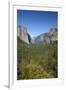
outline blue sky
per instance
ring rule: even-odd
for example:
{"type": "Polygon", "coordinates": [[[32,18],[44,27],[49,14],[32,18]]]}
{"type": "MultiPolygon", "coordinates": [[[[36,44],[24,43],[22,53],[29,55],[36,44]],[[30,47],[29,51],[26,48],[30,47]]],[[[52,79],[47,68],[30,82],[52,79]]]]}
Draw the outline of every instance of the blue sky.
{"type": "Polygon", "coordinates": [[[34,37],[43,33],[48,32],[49,32],[50,28],[58,28],[58,13],[57,12],[45,11],[38,11],[24,10],[17,10],[17,21],[18,25],[20,25],[26,27],[28,32],[31,36],[32,37],[34,37]]]}

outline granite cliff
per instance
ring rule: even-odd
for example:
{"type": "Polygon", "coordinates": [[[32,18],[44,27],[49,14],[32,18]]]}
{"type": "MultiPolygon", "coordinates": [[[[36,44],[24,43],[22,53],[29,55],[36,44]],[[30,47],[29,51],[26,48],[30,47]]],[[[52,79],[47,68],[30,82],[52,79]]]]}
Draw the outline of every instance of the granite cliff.
{"type": "Polygon", "coordinates": [[[17,36],[22,40],[28,44],[31,42],[31,38],[28,32],[27,33],[27,28],[19,25],[17,28],[17,36]]]}

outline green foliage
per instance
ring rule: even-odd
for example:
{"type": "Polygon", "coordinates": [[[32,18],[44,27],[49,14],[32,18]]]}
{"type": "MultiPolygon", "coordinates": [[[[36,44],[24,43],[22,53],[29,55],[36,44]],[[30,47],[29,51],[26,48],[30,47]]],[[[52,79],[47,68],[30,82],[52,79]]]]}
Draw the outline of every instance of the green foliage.
{"type": "Polygon", "coordinates": [[[35,79],[48,78],[53,78],[53,74],[52,76],[53,72],[48,72],[44,71],[42,67],[39,65],[34,64],[30,64],[24,65],[25,64],[21,64],[17,67],[20,69],[20,74],[18,76],[19,81],[21,79],[35,79]]]}
{"type": "Polygon", "coordinates": [[[17,41],[17,64],[18,62],[17,67],[17,78],[18,80],[23,79],[33,79],[48,78],[54,78],[58,77],[57,73],[58,75],[58,60],[57,56],[58,58],[57,53],[57,42],[51,43],[53,44],[43,45],[37,45],[29,44],[29,45],[22,41],[18,38],[17,41]]]}

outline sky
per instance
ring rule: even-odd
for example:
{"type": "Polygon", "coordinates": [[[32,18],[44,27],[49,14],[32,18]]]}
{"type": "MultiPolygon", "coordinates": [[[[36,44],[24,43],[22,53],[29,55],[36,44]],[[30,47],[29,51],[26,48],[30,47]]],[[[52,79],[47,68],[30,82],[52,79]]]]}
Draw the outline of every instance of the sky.
{"type": "Polygon", "coordinates": [[[32,10],[34,11],[30,10],[17,10],[17,24],[22,26],[26,27],[28,32],[31,36],[32,37],[34,37],[39,35],[43,33],[50,32],[48,31],[52,28],[58,28],[58,12],[46,11],[36,11],[32,10]]]}

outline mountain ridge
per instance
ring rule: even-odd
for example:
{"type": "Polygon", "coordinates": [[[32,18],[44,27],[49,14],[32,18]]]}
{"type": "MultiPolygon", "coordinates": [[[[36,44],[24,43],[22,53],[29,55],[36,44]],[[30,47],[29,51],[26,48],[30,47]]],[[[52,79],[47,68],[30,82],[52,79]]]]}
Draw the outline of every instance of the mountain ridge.
{"type": "Polygon", "coordinates": [[[29,33],[28,34],[27,28],[19,25],[17,31],[17,36],[22,40],[28,44],[32,43],[33,44],[50,44],[52,42],[53,44],[53,42],[58,40],[58,32],[57,28],[52,28],[48,31],[50,32],[43,33],[33,38],[32,39],[29,33]]]}
{"type": "Polygon", "coordinates": [[[54,41],[57,41],[58,39],[58,32],[57,28],[51,28],[49,32],[45,33],[43,33],[33,38],[32,43],[37,44],[43,43],[41,44],[45,43],[44,44],[46,43],[49,44],[54,41]]]}

